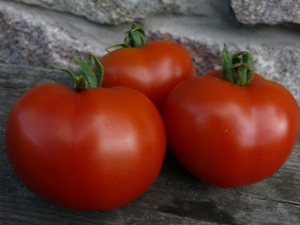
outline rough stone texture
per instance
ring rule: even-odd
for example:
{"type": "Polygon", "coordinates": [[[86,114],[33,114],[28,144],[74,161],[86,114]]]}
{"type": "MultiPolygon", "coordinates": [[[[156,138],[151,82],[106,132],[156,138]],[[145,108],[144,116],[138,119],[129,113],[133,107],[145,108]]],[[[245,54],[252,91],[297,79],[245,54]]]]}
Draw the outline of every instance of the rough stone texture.
{"type": "Polygon", "coordinates": [[[60,1],[52,0],[14,0],[12,1],[26,3],[54,10],[72,13],[76,15],[83,16],[90,20],[103,24],[113,24],[115,25],[123,23],[129,23],[142,20],[149,14],[160,13],[168,13],[193,14],[197,14],[201,13],[201,8],[194,6],[209,1],[207,0],[193,1],[183,0],[130,0],[84,0],[86,1],[78,0],[64,0],[60,1]]]}
{"type": "MultiPolygon", "coordinates": [[[[105,54],[105,47],[122,41],[124,34],[129,28],[129,24],[118,26],[102,26],[99,24],[92,23],[82,18],[36,7],[34,11],[29,5],[16,3],[9,1],[0,1],[0,61],[6,63],[17,64],[40,67],[51,67],[52,63],[61,66],[73,66],[74,64],[71,59],[74,57],[86,58],[87,52],[91,51],[99,55],[105,54]]],[[[180,7],[200,13],[195,7],[190,6],[196,3],[192,1],[184,5],[180,7]]],[[[214,8],[215,4],[206,4],[200,10],[206,10],[207,15],[210,8],[214,8]]],[[[200,56],[195,56],[196,63],[206,60],[200,56]]],[[[189,51],[203,50],[196,47],[189,47],[189,51]]],[[[195,45],[200,45],[190,39],[185,39],[191,42],[190,46],[195,45]]],[[[56,5],[67,4],[68,1],[61,1],[56,5]]],[[[48,1],[49,4],[55,5],[53,1],[48,1]]],[[[27,2],[32,4],[37,1],[28,1],[27,2]]],[[[169,1],[174,4],[178,1],[169,1]]],[[[161,2],[167,4],[167,0],[161,2]]],[[[41,1],[42,4],[47,1],[41,1]]]]}
{"type": "Polygon", "coordinates": [[[241,23],[248,24],[270,24],[291,23],[295,23],[300,24],[300,0],[231,0],[232,6],[237,18],[241,23]]]}
{"type": "Polygon", "coordinates": [[[40,19],[30,14],[8,6],[6,7],[1,7],[0,14],[0,58],[1,62],[25,65],[41,67],[50,67],[51,63],[59,62],[61,58],[65,58],[66,61],[70,61],[70,56],[75,55],[79,57],[83,56],[82,52],[88,51],[88,46],[71,37],[59,27],[55,27],[40,19]]]}
{"type": "MultiPolygon", "coordinates": [[[[287,28],[279,27],[246,28],[239,25],[230,10],[230,1],[217,0],[194,9],[195,13],[191,16],[174,14],[149,16],[141,23],[147,32],[148,40],[153,41],[161,39],[176,41],[184,46],[190,53],[195,63],[198,76],[209,71],[221,68],[221,52],[225,42],[231,51],[248,50],[253,54],[256,65],[256,71],[267,78],[274,80],[289,88],[300,103],[300,58],[299,31],[287,28]],[[201,16],[195,15],[201,11],[207,11],[201,16]]],[[[9,64],[17,64],[36,67],[51,67],[52,62],[59,66],[76,68],[72,58],[76,57],[85,58],[90,51],[100,56],[105,54],[105,47],[121,42],[125,32],[129,29],[130,24],[114,26],[102,25],[74,15],[57,12],[40,7],[34,7],[29,5],[8,1],[0,1],[0,61],[9,64]]],[[[196,1],[189,1],[189,7],[185,0],[184,7],[190,10],[196,1]]],[[[180,1],[165,1],[164,3],[177,3],[180,1]]]]}

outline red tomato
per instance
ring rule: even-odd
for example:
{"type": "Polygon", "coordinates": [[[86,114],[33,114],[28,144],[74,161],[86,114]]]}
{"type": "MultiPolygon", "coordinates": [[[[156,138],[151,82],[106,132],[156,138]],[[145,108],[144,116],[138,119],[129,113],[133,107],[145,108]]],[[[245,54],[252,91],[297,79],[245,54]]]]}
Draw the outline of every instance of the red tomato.
{"type": "Polygon", "coordinates": [[[265,79],[256,74],[251,82],[247,85],[242,87],[221,79],[221,71],[215,71],[205,75],[191,78],[183,82],[173,89],[165,103],[163,114],[168,140],[171,150],[182,165],[198,178],[210,184],[224,188],[229,188],[252,184],[260,181],[274,174],[285,162],[293,150],[298,139],[299,119],[297,102],[288,90],[276,83],[265,79]]]}
{"type": "Polygon", "coordinates": [[[168,41],[156,41],[137,48],[132,48],[128,47],[115,50],[103,56],[100,60],[104,68],[104,76],[103,87],[121,86],[125,86],[133,88],[143,93],[161,110],[164,102],[171,90],[179,83],[196,74],[194,64],[189,54],[182,46],[177,43],[168,41]]]}
{"type": "Polygon", "coordinates": [[[102,88],[94,88],[76,92],[60,84],[46,84],[34,88],[22,96],[12,109],[7,122],[6,139],[7,151],[13,167],[20,180],[31,190],[38,195],[52,202],[71,209],[84,210],[111,210],[122,206],[141,196],[151,186],[158,175],[162,166],[166,145],[165,129],[160,114],[152,102],[138,91],[126,87],[102,88]]]}
{"type": "MultiPolygon", "coordinates": [[[[300,118],[299,120],[299,136],[300,134],[300,118]]],[[[300,108],[298,109],[299,111],[299,119],[300,117],[300,108]]]]}

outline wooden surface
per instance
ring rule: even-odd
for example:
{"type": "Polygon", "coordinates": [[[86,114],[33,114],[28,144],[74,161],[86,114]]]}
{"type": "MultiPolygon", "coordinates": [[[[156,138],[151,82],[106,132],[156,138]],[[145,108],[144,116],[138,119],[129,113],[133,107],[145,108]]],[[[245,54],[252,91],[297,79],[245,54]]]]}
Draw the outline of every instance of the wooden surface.
{"type": "Polygon", "coordinates": [[[7,225],[15,224],[46,225],[54,224],[65,225],[88,225],[93,224],[102,225],[129,225],[152,224],[158,225],[177,224],[185,225],[190,224],[208,225],[217,224],[230,224],[235,225],[240,224],[255,225],[264,224],[269,225],[300,224],[300,145],[299,141],[292,155],[283,167],[274,175],[266,180],[254,185],[233,189],[219,189],[206,184],[197,179],[184,170],[168,152],[160,175],[152,187],[142,197],[122,208],[107,212],[90,212],[74,211],[62,208],[45,201],[33,194],[18,180],[11,167],[6,153],[5,142],[5,126],[7,117],[12,106],[23,93],[36,85],[47,82],[59,82],[69,86],[69,78],[67,74],[53,70],[19,67],[0,64],[0,224],[7,225]]]}

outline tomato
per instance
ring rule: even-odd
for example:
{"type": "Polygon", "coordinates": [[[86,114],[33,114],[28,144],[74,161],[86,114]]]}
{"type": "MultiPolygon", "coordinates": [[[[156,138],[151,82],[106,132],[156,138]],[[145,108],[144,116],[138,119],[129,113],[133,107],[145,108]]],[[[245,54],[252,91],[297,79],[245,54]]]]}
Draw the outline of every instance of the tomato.
{"type": "Polygon", "coordinates": [[[166,136],[163,122],[160,113],[152,102],[138,91],[125,87],[103,88],[93,88],[76,92],[65,86],[58,84],[43,84],[32,89],[23,95],[13,107],[7,122],[6,137],[7,152],[14,170],[22,182],[32,191],[43,198],[67,208],[79,210],[111,210],[122,206],[134,200],[143,194],[153,183],[161,170],[166,148],[166,136]]]}
{"type": "MultiPolygon", "coordinates": [[[[143,93],[161,110],[164,102],[170,92],[177,84],[190,77],[195,76],[196,73],[193,61],[186,49],[176,42],[166,41],[158,41],[147,44],[142,43],[136,47],[128,44],[125,48],[120,48],[110,52],[103,56],[100,60],[105,70],[104,75],[103,87],[125,86],[133,88],[143,93]]],[[[134,31],[140,31],[133,24],[134,31]]],[[[140,35],[143,37],[144,33],[140,35]]]]}
{"type": "Polygon", "coordinates": [[[203,181],[221,188],[230,188],[253,184],[269,177],[281,168],[295,147],[298,138],[299,124],[299,116],[297,102],[289,91],[278,83],[266,79],[255,73],[253,78],[248,84],[241,86],[224,79],[223,70],[209,72],[205,75],[191,78],[175,87],[165,102],[163,114],[169,145],[171,150],[182,165],[190,172],[203,181]]]}

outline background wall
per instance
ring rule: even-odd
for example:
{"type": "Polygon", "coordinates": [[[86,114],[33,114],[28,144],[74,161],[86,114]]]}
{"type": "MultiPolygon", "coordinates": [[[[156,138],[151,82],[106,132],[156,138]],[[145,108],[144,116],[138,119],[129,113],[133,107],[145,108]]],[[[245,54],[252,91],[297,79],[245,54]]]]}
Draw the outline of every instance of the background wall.
{"type": "Polygon", "coordinates": [[[131,26],[131,22],[136,22],[143,26],[150,42],[159,39],[173,40],[182,44],[190,53],[196,65],[198,76],[213,69],[219,69],[221,61],[220,55],[225,42],[231,51],[248,50],[253,54],[256,65],[256,71],[267,78],[277,81],[287,87],[295,96],[300,103],[300,0],[188,0],[80,0],[0,0],[0,62],[11,64],[50,68],[52,63],[61,66],[74,66],[72,57],[86,58],[86,53],[91,51],[100,56],[105,54],[105,47],[122,41],[125,33],[131,26]]]}

